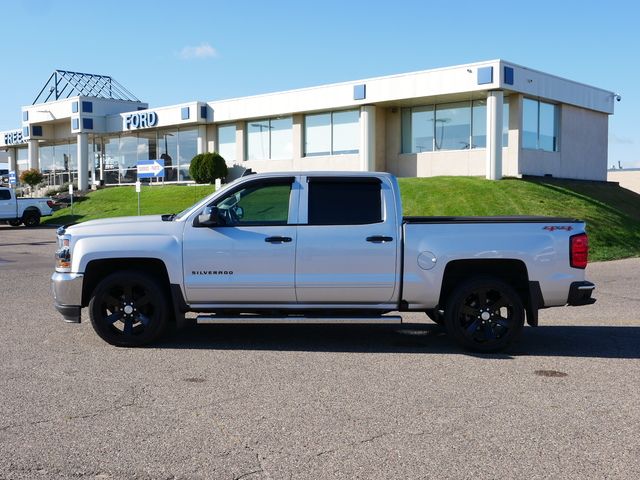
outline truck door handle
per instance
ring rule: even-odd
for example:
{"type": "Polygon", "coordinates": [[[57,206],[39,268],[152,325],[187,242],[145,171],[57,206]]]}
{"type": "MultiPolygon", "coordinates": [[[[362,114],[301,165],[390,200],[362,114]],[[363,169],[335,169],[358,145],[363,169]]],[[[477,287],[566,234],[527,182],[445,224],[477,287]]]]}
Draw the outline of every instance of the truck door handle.
{"type": "Polygon", "coordinates": [[[375,243],[384,243],[393,241],[393,237],[377,235],[375,236],[371,236],[366,238],[367,243],[368,242],[375,243]]]}
{"type": "Polygon", "coordinates": [[[265,242],[272,243],[288,243],[292,241],[292,237],[274,236],[273,237],[269,237],[265,238],[265,242]]]}

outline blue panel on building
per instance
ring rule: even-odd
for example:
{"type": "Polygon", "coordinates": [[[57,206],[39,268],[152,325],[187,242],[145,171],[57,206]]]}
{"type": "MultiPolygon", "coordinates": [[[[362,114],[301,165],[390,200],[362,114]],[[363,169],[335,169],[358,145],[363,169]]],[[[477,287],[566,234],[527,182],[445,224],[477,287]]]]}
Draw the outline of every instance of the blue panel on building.
{"type": "Polygon", "coordinates": [[[186,120],[190,118],[190,111],[189,107],[183,107],[181,110],[181,118],[182,120],[186,120]]]}
{"type": "Polygon", "coordinates": [[[353,95],[353,99],[356,100],[362,100],[366,99],[366,87],[365,83],[360,85],[356,85],[354,86],[353,95]]]}
{"type": "Polygon", "coordinates": [[[77,118],[73,118],[72,121],[72,130],[78,130],[79,128],[79,119],[77,118]]]}
{"type": "Polygon", "coordinates": [[[514,69],[511,67],[505,66],[504,69],[504,83],[509,85],[513,85],[514,83],[514,69]]]}
{"type": "Polygon", "coordinates": [[[28,138],[29,136],[29,127],[23,127],[22,131],[23,137],[24,138],[28,138]]]}
{"type": "Polygon", "coordinates": [[[79,109],[78,103],[77,101],[72,103],[72,113],[78,113],[79,109]]]}
{"type": "Polygon", "coordinates": [[[33,126],[32,129],[32,135],[35,137],[42,137],[43,133],[43,127],[41,126],[33,126]]]}
{"type": "Polygon", "coordinates": [[[82,112],[88,113],[92,113],[93,111],[93,106],[92,102],[88,101],[82,101],[82,112]]]}
{"type": "Polygon", "coordinates": [[[483,67],[478,69],[477,74],[477,81],[478,85],[487,84],[493,83],[493,67],[483,67]]]}
{"type": "Polygon", "coordinates": [[[93,118],[84,118],[83,117],[82,122],[83,129],[92,130],[93,130],[94,126],[94,123],[93,118]]]}
{"type": "Polygon", "coordinates": [[[29,117],[29,112],[27,111],[23,111],[23,121],[28,121],[29,117]]]}
{"type": "Polygon", "coordinates": [[[200,109],[200,115],[201,119],[206,119],[207,117],[207,107],[205,106],[201,106],[200,109]]]}

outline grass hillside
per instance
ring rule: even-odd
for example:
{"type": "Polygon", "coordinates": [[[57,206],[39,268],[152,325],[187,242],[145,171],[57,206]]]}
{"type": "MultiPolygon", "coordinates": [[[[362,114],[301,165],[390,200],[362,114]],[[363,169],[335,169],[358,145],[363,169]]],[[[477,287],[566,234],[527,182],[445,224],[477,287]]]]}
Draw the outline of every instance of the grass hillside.
{"type": "MultiPolygon", "coordinates": [[[[636,256],[640,256],[640,195],[614,185],[609,184],[549,179],[510,179],[494,182],[475,177],[436,177],[432,178],[404,178],[399,180],[401,189],[405,215],[542,215],[575,217],[586,221],[591,240],[591,260],[606,260],[636,256]]],[[[90,193],[81,201],[75,203],[73,219],[68,208],[57,211],[53,217],[48,217],[43,223],[59,224],[83,221],[98,218],[137,214],[137,201],[134,187],[113,187],[90,193]]],[[[141,194],[141,215],[178,212],[214,191],[212,186],[175,186],[143,187],[141,194]]]]}
{"type": "Polygon", "coordinates": [[[405,215],[536,215],[573,217],[586,221],[589,234],[592,260],[608,260],[640,255],[640,195],[612,184],[551,179],[506,179],[494,182],[475,177],[436,177],[432,178],[407,178],[399,180],[405,215]]]}

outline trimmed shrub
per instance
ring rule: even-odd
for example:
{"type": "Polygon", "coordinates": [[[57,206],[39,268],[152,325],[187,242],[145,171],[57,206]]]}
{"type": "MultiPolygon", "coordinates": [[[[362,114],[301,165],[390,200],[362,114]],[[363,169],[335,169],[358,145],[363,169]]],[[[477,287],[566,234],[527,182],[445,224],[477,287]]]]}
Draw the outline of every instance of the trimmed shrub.
{"type": "Polygon", "coordinates": [[[226,163],[223,157],[216,152],[199,154],[192,158],[189,170],[190,177],[197,183],[202,184],[213,184],[218,177],[222,179],[227,176],[228,170],[226,163]]]}

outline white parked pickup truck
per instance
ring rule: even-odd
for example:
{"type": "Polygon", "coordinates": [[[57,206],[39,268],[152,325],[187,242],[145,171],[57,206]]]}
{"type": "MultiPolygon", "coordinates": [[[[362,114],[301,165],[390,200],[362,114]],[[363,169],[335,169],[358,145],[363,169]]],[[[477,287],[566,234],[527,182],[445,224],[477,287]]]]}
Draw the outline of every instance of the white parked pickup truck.
{"type": "Polygon", "coordinates": [[[49,198],[17,198],[12,188],[0,187],[0,221],[8,223],[13,226],[17,226],[23,223],[26,227],[31,227],[39,225],[41,217],[52,215],[52,211],[53,201],[49,198]]]}
{"type": "Polygon", "coordinates": [[[539,309],[555,306],[591,304],[594,285],[584,280],[588,254],[588,242],[584,223],[574,219],[541,217],[403,217],[398,181],[387,173],[298,173],[258,174],[240,178],[179,214],[97,220],[58,229],[57,268],[51,279],[56,308],[68,322],[80,322],[82,307],[88,307],[91,322],[97,334],[112,345],[137,346],[156,341],[170,321],[184,322],[185,312],[198,312],[197,323],[401,323],[403,317],[392,312],[422,311],[446,327],[447,332],[464,347],[481,351],[502,350],[520,335],[525,321],[537,326],[539,309]]]}

